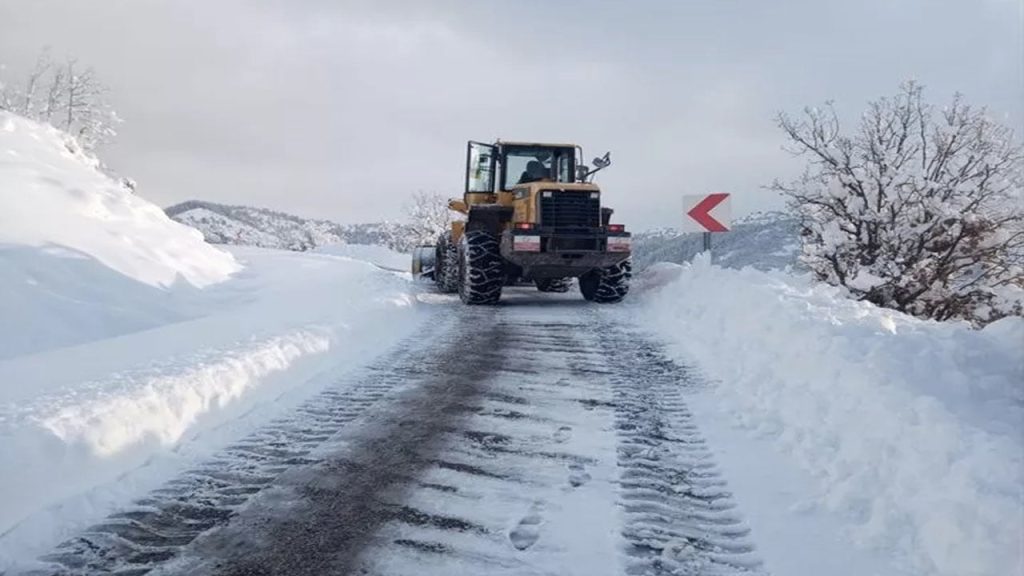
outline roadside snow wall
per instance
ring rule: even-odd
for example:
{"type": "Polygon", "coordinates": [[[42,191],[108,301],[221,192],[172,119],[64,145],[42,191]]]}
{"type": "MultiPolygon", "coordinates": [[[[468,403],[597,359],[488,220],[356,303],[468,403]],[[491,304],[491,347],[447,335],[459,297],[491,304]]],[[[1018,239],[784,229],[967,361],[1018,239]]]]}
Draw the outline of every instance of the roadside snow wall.
{"type": "Polygon", "coordinates": [[[327,386],[341,387],[348,372],[366,364],[415,332],[431,316],[431,308],[419,305],[409,279],[365,262],[330,255],[231,247],[246,269],[228,281],[206,290],[191,303],[196,317],[113,338],[0,360],[0,575],[34,571],[34,558],[190,467],[294,408],[327,386]]]}
{"type": "Polygon", "coordinates": [[[1024,437],[1024,318],[1007,318],[976,332],[964,324],[926,322],[845,298],[839,290],[781,273],[720,269],[700,256],[692,265],[659,264],[639,280],[641,321],[661,335],[681,358],[698,363],[715,382],[712,393],[742,426],[771,439],[815,478],[820,488],[818,503],[847,519],[853,541],[862,546],[894,549],[920,573],[956,576],[1017,574],[1022,569],[1024,437]]]}
{"type": "Polygon", "coordinates": [[[82,152],[72,138],[58,130],[0,110],[0,316],[6,325],[0,332],[0,359],[139,330],[179,318],[171,301],[187,293],[222,281],[241,268],[231,255],[205,243],[201,233],[170,220],[161,209],[134,194],[98,170],[98,161],[82,152]]]}

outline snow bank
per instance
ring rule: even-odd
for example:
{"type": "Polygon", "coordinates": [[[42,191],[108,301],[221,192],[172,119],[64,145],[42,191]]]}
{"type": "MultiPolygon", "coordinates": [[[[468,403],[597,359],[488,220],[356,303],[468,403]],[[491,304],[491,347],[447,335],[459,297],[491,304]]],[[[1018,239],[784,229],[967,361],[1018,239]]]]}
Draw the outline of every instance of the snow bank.
{"type": "Polygon", "coordinates": [[[234,247],[230,249],[246,268],[228,281],[206,289],[188,302],[194,318],[122,336],[0,361],[0,523],[0,572],[23,564],[113,510],[159,486],[162,481],[277,416],[412,333],[430,316],[410,292],[410,281],[368,263],[324,255],[234,247]]]}
{"type": "Polygon", "coordinates": [[[20,331],[0,331],[0,358],[32,352],[137,330],[178,318],[167,301],[183,293],[221,282],[240,268],[231,255],[204,243],[201,233],[170,220],[160,208],[131,193],[99,170],[97,161],[80,151],[73,139],[62,132],[0,110],[0,317],[19,325],[20,331]]]}
{"type": "Polygon", "coordinates": [[[383,250],[358,249],[347,257],[237,248],[227,252],[206,244],[199,232],[169,219],[164,212],[111,180],[62,132],[0,111],[0,339],[0,574],[24,564],[74,533],[302,401],[346,371],[368,361],[416,329],[427,316],[411,294],[408,280],[369,264],[394,255],[383,250]]]}
{"type": "Polygon", "coordinates": [[[99,171],[97,160],[84,154],[68,136],[57,130],[6,112],[0,112],[0,244],[68,247],[142,283],[166,287],[181,279],[199,287],[222,281],[239,268],[231,256],[204,243],[199,232],[172,221],[160,208],[138,197],[99,171]]]}
{"type": "Polygon", "coordinates": [[[374,245],[348,244],[335,244],[318,248],[315,252],[365,261],[386,269],[405,272],[409,271],[411,266],[411,256],[390,249],[384,246],[374,245]]]}
{"type": "Polygon", "coordinates": [[[0,435],[5,445],[0,451],[3,468],[12,472],[0,477],[0,493],[5,496],[0,518],[0,533],[47,502],[59,501],[93,485],[143,454],[151,454],[177,444],[204,415],[226,407],[263,384],[270,374],[288,369],[302,356],[326,351],[330,344],[325,334],[298,331],[221,350],[208,350],[199,358],[165,367],[115,374],[37,397],[24,404],[5,403],[0,410],[0,435]]]}
{"type": "Polygon", "coordinates": [[[1024,458],[1024,318],[1008,318],[975,332],[965,325],[926,322],[845,298],[838,290],[780,273],[720,269],[699,258],[690,266],[659,265],[638,305],[641,319],[664,337],[679,355],[695,361],[719,382],[712,391],[718,402],[741,425],[770,438],[817,480],[819,505],[846,518],[852,540],[863,546],[894,551],[918,574],[997,576],[1019,572],[1022,566],[1024,458]]]}

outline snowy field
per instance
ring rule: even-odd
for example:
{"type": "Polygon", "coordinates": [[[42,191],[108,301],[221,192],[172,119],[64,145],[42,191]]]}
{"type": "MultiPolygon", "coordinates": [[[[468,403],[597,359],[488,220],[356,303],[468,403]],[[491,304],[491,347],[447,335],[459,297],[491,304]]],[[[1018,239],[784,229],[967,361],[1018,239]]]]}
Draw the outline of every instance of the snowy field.
{"type": "Polygon", "coordinates": [[[1008,318],[975,332],[965,324],[927,322],[843,298],[837,290],[782,273],[723,269],[699,259],[691,265],[660,264],[638,280],[639,293],[627,310],[661,337],[680,359],[698,364],[716,384],[693,404],[762,546],[769,566],[782,574],[884,573],[994,576],[1021,573],[1024,536],[1024,443],[1024,318],[1008,318]],[[871,553],[854,555],[847,542],[871,553]]]}

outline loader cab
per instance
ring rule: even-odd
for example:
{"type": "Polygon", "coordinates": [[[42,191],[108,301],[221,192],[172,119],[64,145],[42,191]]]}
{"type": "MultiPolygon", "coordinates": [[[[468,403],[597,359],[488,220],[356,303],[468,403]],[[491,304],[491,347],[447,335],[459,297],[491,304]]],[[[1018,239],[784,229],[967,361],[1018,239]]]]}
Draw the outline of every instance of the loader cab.
{"type": "Polygon", "coordinates": [[[467,160],[466,195],[483,194],[492,194],[499,191],[508,191],[517,185],[537,181],[569,183],[575,182],[577,171],[577,147],[573,145],[562,145],[527,143],[515,143],[499,142],[495,144],[486,144],[472,141],[468,143],[467,160]]]}
{"type": "Polygon", "coordinates": [[[574,181],[575,173],[575,148],[537,145],[501,145],[499,155],[498,190],[508,190],[516,185],[538,181],[570,183],[574,181]]]}

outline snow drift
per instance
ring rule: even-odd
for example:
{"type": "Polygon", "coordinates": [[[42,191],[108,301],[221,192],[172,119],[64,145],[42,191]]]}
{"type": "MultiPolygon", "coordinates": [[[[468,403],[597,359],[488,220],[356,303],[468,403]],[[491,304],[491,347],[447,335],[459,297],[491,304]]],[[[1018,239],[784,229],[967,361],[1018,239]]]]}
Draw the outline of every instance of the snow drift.
{"type": "Polygon", "coordinates": [[[1022,565],[1024,458],[1024,388],[1024,318],[1007,318],[976,332],[964,323],[935,324],[845,298],[839,290],[781,273],[724,269],[710,265],[703,255],[691,265],[660,264],[637,285],[646,294],[639,306],[641,319],[664,337],[681,357],[695,361],[719,383],[711,389],[718,405],[742,426],[776,442],[782,458],[792,458],[815,479],[819,489],[818,504],[845,519],[852,539],[865,547],[895,549],[914,573],[989,576],[1017,573],[1022,565]]]}
{"type": "Polygon", "coordinates": [[[370,245],[341,243],[327,246],[316,249],[318,253],[344,257],[368,262],[385,269],[404,272],[410,270],[411,262],[411,256],[380,245],[370,245]]]}
{"type": "Polygon", "coordinates": [[[222,282],[240,268],[232,256],[205,243],[201,233],[169,219],[160,208],[135,195],[100,171],[98,161],[81,151],[74,139],[56,129],[0,110],[0,316],[22,330],[0,332],[0,358],[136,331],[174,318],[169,301],[184,292],[222,282]]]}
{"type": "Polygon", "coordinates": [[[188,309],[196,317],[117,337],[0,361],[0,567],[0,571],[24,564],[103,515],[159,486],[162,481],[294,406],[409,335],[429,317],[428,308],[417,304],[407,275],[388,272],[375,265],[348,257],[233,247],[232,251],[245,268],[227,281],[205,289],[189,301],[188,309]]]}

